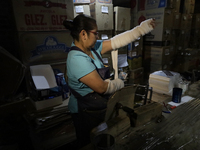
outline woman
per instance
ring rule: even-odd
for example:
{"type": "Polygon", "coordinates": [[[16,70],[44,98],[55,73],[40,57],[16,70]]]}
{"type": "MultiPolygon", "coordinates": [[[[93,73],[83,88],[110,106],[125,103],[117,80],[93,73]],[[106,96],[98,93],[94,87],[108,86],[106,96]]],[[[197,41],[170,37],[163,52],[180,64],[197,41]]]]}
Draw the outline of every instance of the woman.
{"type": "Polygon", "coordinates": [[[147,20],[143,22],[138,26],[131,30],[125,32],[121,34],[117,35],[112,38],[108,40],[101,41],[97,41],[98,37],[98,28],[95,20],[89,16],[83,15],[77,15],[73,21],[65,20],[63,23],[64,26],[71,31],[71,35],[74,41],[73,41],[71,49],[68,55],[67,62],[67,68],[68,84],[72,92],[69,102],[68,106],[72,116],[76,130],[76,134],[79,148],[89,143],[90,143],[90,132],[92,128],[93,128],[103,121],[102,118],[95,120],[90,118],[83,115],[82,106],[79,105],[83,103],[83,97],[86,102],[88,100],[84,96],[90,95],[92,93],[97,93],[100,95],[106,95],[111,94],[125,86],[124,85],[123,81],[119,79],[111,80],[102,78],[99,73],[98,68],[104,68],[103,64],[99,57],[103,54],[107,52],[124,46],[130,43],[135,40],[139,37],[153,30],[156,22],[152,19],[147,20]]]}

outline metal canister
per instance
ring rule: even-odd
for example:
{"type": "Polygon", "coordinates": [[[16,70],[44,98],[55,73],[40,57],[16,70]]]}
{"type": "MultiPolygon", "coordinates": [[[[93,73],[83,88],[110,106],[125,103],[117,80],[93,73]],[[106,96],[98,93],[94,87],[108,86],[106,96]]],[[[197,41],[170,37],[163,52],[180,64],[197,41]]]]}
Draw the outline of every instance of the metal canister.
{"type": "Polygon", "coordinates": [[[181,102],[182,90],[183,92],[182,88],[173,88],[172,101],[176,103],[180,103],[181,102]]]}

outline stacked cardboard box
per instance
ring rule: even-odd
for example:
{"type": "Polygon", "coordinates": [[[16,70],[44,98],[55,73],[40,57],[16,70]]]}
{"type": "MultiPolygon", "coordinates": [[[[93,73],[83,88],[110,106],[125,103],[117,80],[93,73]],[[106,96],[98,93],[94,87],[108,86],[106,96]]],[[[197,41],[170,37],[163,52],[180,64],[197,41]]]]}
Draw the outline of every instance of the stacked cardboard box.
{"type": "Polygon", "coordinates": [[[161,94],[172,95],[172,92],[173,88],[177,86],[179,77],[180,77],[180,74],[176,72],[168,71],[164,70],[166,71],[156,71],[150,74],[149,79],[149,86],[153,87],[153,91],[154,91],[161,94]]]}
{"type": "Polygon", "coordinates": [[[181,1],[180,8],[181,15],[180,28],[178,32],[179,32],[177,38],[178,39],[176,45],[177,45],[176,52],[177,59],[174,61],[175,63],[174,71],[184,72],[188,71],[192,71],[193,69],[197,69],[199,65],[199,52],[198,54],[200,35],[199,31],[200,25],[199,17],[198,13],[195,13],[196,5],[197,1],[193,0],[189,1],[190,0],[183,0],[185,1],[181,1]]]}
{"type": "MultiPolygon", "coordinates": [[[[29,67],[33,65],[46,64],[50,64],[54,70],[59,70],[57,71],[65,74],[66,66],[66,60],[67,56],[72,40],[69,32],[64,28],[63,23],[64,19],[73,19],[74,17],[73,11],[74,13],[73,1],[67,1],[63,0],[47,2],[39,1],[36,2],[32,1],[17,1],[12,0],[12,4],[18,35],[18,39],[20,47],[19,51],[21,59],[27,68],[28,68],[27,72],[29,73],[29,67]]],[[[33,84],[30,84],[32,80],[31,79],[29,74],[26,78],[27,87],[31,97],[31,91],[33,84]]],[[[56,106],[59,103],[55,103],[56,106]]],[[[53,103],[51,107],[54,107],[53,103]]],[[[35,104],[37,101],[35,99],[35,104]]],[[[48,103],[48,101],[45,102],[48,103]]],[[[46,106],[49,107],[49,105],[46,106]]]]}
{"type": "MultiPolygon", "coordinates": [[[[26,106],[21,107],[21,108],[25,107],[27,111],[22,115],[26,117],[29,126],[28,129],[32,129],[38,136],[33,138],[32,143],[35,149],[49,149],[56,148],[66,143],[66,141],[70,141],[75,140],[75,132],[73,126],[68,130],[63,129],[71,123],[71,116],[66,114],[67,108],[67,100],[62,99],[62,96],[53,97],[49,97],[44,100],[38,101],[40,100],[33,101],[31,95],[36,91],[30,90],[30,87],[34,86],[29,71],[29,67],[33,65],[46,64],[50,64],[53,69],[58,70],[63,73],[65,73],[66,67],[66,60],[69,48],[71,45],[72,39],[69,32],[64,28],[63,23],[65,19],[74,19],[73,11],[74,13],[73,0],[50,0],[52,1],[35,0],[28,1],[20,0],[19,1],[11,0],[1,3],[4,8],[9,10],[7,17],[8,20],[13,19],[14,21],[8,24],[14,26],[12,29],[12,34],[10,34],[11,29],[7,34],[14,36],[15,40],[11,42],[9,38],[8,40],[10,45],[15,45],[16,43],[20,45],[19,48],[13,46],[15,51],[19,54],[19,57],[21,61],[26,68],[25,82],[27,80],[25,87],[29,94],[26,100],[26,106]],[[48,119],[48,124],[42,127],[41,125],[35,127],[36,120],[33,119],[39,116],[43,118],[48,118],[52,115],[55,116],[53,120],[48,119]],[[50,129],[52,134],[51,138],[45,137],[44,132],[49,133],[50,129]],[[61,108],[56,108],[56,112],[54,109],[56,106],[62,105],[62,107],[62,111],[61,108]],[[62,122],[66,122],[65,127],[61,126],[62,122]],[[42,105],[44,109],[38,111],[41,107],[42,105]],[[35,143],[33,141],[37,139],[39,142],[35,143]],[[65,113],[64,117],[59,116],[65,113]],[[55,127],[60,130],[55,131],[55,127]],[[53,115],[52,114],[52,110],[54,110],[53,115]],[[61,132],[62,131],[68,131],[66,132],[61,132]],[[38,107],[35,105],[39,105],[38,107]],[[38,113],[42,113],[42,115],[38,113]]],[[[2,30],[7,31],[7,26],[5,25],[2,30]]],[[[1,18],[2,19],[6,18],[5,15],[1,18]]]]}
{"type": "Polygon", "coordinates": [[[151,18],[155,18],[156,22],[156,26],[154,30],[144,36],[143,43],[143,64],[144,68],[145,78],[148,78],[150,73],[151,73],[157,70],[168,69],[170,69],[174,53],[173,52],[173,48],[171,48],[172,30],[174,28],[178,26],[178,21],[174,22],[173,20],[175,20],[174,12],[178,12],[179,11],[175,11],[176,6],[178,9],[178,0],[176,3],[173,1],[162,1],[164,0],[156,1],[152,1],[150,2],[146,0],[147,1],[140,1],[139,4],[138,13],[137,17],[138,23],[140,23],[145,20],[151,18]]]}
{"type": "Polygon", "coordinates": [[[98,30],[102,31],[107,30],[113,30],[113,6],[112,1],[110,1],[106,3],[99,1],[95,1],[97,2],[90,3],[90,11],[91,15],[95,20],[96,18],[98,29],[98,30]]]}
{"type": "MultiPolygon", "coordinates": [[[[146,0],[142,1],[139,1],[139,4],[137,16],[139,23],[144,20],[150,18],[156,18],[156,28],[150,33],[144,36],[144,54],[144,58],[143,63],[145,67],[145,72],[147,76],[158,69],[166,69],[175,71],[179,70],[175,70],[184,64],[179,60],[188,60],[183,57],[189,57],[185,55],[179,55],[179,52],[187,50],[189,48],[194,53],[199,47],[199,30],[200,26],[199,15],[198,13],[193,13],[197,11],[197,6],[195,6],[195,0],[190,1],[188,0],[179,1],[181,0],[166,1],[162,0],[156,1],[151,1],[146,0]],[[159,55],[154,51],[160,49],[160,54],[162,54],[163,49],[169,49],[169,51],[163,55],[159,55]],[[181,59],[176,59],[178,57],[181,59]]],[[[194,69],[194,65],[191,61],[186,63],[191,65],[185,67],[184,71],[194,69]]],[[[198,62],[198,52],[197,55],[193,58],[196,63],[198,62]]],[[[197,63],[196,67],[199,65],[197,63]]]]}
{"type": "Polygon", "coordinates": [[[91,16],[90,11],[90,6],[89,8],[90,0],[73,0],[74,6],[74,17],[75,17],[80,14],[85,14],[89,16],[91,16]]]}

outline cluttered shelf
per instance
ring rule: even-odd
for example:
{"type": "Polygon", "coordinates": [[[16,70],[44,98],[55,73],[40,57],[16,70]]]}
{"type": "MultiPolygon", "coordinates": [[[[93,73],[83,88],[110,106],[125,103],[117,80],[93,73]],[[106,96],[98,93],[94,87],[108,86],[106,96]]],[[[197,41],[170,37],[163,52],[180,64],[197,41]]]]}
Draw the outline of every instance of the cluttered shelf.
{"type": "Polygon", "coordinates": [[[28,113],[24,115],[25,120],[28,122],[29,126],[30,137],[33,145],[34,149],[56,149],[60,147],[76,140],[75,134],[75,130],[73,124],[68,108],[68,104],[69,98],[63,100],[62,104],[57,105],[53,107],[45,108],[47,109],[36,110],[31,100],[27,100],[29,101],[26,106],[27,108],[28,113]]]}

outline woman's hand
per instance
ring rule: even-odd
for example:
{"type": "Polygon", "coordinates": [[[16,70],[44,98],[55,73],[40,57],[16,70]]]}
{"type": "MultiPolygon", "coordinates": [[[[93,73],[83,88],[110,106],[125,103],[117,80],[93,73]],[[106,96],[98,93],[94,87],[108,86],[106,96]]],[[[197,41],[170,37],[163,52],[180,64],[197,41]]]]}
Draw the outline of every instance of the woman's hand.
{"type": "Polygon", "coordinates": [[[153,18],[150,23],[150,24],[154,29],[156,25],[155,21],[155,18],[153,18]]]}

